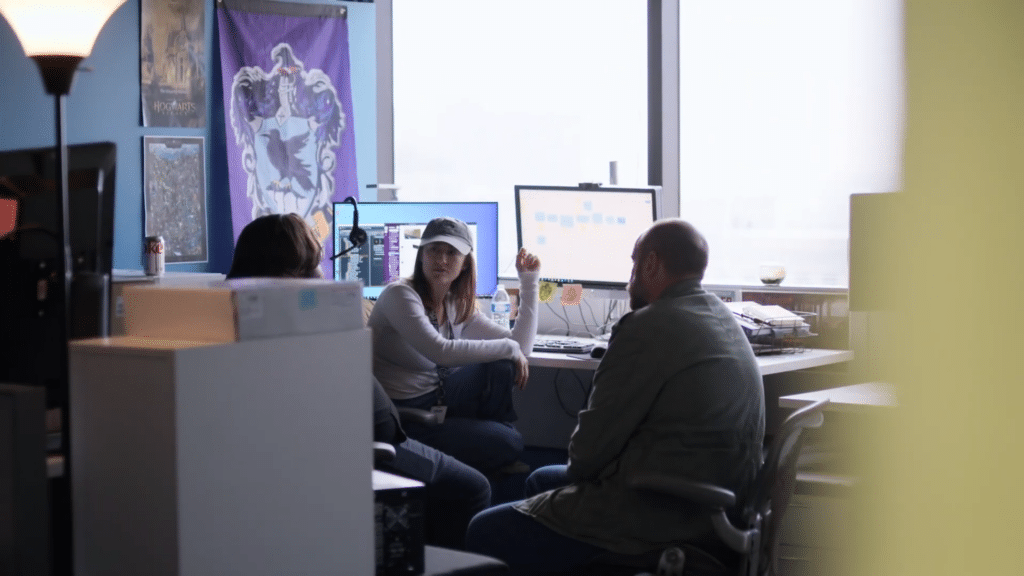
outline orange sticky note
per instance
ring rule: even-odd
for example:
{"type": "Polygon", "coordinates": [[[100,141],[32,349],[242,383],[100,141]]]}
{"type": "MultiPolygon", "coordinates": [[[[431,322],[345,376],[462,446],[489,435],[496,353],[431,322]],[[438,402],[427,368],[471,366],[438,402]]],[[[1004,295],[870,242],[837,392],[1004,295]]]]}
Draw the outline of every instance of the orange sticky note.
{"type": "Polygon", "coordinates": [[[582,298],[582,284],[564,284],[562,290],[561,303],[563,306],[568,305],[578,305],[582,298]]]}

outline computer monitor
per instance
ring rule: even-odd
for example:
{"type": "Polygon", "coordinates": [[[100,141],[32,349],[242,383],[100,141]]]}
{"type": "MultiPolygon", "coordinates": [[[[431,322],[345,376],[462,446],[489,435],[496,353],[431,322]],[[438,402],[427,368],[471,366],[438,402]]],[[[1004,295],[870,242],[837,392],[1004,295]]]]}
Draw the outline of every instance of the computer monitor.
{"type": "Polygon", "coordinates": [[[659,187],[635,188],[588,186],[541,186],[517,185],[515,189],[518,243],[540,257],[542,279],[563,284],[578,283],[588,288],[623,289],[629,281],[632,265],[631,255],[636,238],[651,226],[658,216],[659,187]]]}
{"type": "MultiPolygon", "coordinates": [[[[425,225],[434,218],[442,216],[454,217],[466,222],[474,239],[474,254],[477,271],[477,295],[490,296],[497,286],[498,254],[498,204],[494,202],[376,202],[358,204],[358,226],[367,232],[367,241],[363,246],[334,260],[334,278],[338,280],[361,280],[364,285],[364,297],[375,299],[389,282],[412,275],[420,236],[425,225]]],[[[353,204],[336,201],[333,205],[334,213],[333,233],[335,249],[340,252],[351,245],[348,239],[353,224],[353,204]]]]}
{"type": "Polygon", "coordinates": [[[16,217],[13,230],[0,238],[0,341],[5,360],[0,365],[0,382],[46,386],[48,405],[62,407],[67,385],[66,363],[59,360],[59,354],[66,354],[66,342],[62,341],[65,313],[69,314],[71,338],[108,335],[109,283],[113,251],[116,144],[105,142],[68,146],[68,187],[70,242],[73,276],[71,288],[71,310],[66,312],[61,293],[61,281],[64,271],[57,219],[56,153],[54,147],[0,152],[0,197],[9,207],[13,200],[16,217]]]}

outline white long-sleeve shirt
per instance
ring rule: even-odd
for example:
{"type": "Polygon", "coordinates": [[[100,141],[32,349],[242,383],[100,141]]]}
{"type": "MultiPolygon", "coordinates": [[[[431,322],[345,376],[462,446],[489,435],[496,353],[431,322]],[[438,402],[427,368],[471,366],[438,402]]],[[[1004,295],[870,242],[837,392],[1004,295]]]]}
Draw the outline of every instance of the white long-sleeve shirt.
{"type": "Polygon", "coordinates": [[[513,358],[520,352],[527,355],[531,352],[537,329],[538,287],[539,271],[520,272],[520,299],[518,315],[513,330],[502,327],[474,308],[466,322],[454,323],[455,307],[452,301],[445,301],[447,322],[438,328],[434,327],[420,297],[406,280],[392,282],[382,291],[369,317],[368,324],[373,333],[373,372],[389,395],[395,399],[406,399],[419,396],[436,389],[438,382],[437,366],[459,366],[513,358]]]}

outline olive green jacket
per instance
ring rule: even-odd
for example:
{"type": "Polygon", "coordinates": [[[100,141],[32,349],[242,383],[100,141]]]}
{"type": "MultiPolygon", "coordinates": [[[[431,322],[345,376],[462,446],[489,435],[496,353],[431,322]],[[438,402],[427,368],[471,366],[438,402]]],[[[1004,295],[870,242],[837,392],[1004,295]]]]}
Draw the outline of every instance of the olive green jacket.
{"type": "Polygon", "coordinates": [[[586,409],[581,411],[569,447],[569,486],[533,496],[515,506],[558,533],[620,553],[643,553],[669,543],[695,538],[712,530],[706,515],[673,499],[640,493],[629,488],[630,479],[640,473],[661,473],[721,485],[745,495],[761,461],[765,415],[762,377],[749,343],[727,307],[717,297],[702,290],[699,280],[686,280],[668,288],[656,302],[621,318],[593,380],[593,392],[586,409]]]}

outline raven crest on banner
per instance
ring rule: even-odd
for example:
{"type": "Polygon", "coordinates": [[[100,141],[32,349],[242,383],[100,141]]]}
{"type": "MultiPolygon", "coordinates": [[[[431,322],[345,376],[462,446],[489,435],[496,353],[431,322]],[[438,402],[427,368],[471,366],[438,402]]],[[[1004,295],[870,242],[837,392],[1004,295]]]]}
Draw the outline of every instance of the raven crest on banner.
{"type": "Polygon", "coordinates": [[[331,200],[335,187],[336,150],[346,123],[341,101],[330,77],[319,69],[306,70],[302,61],[297,59],[290,44],[281,42],[269,52],[274,65],[269,74],[257,66],[241,67],[234,77],[231,90],[230,118],[236,141],[240,148],[242,166],[247,174],[246,193],[252,203],[252,218],[274,213],[296,213],[312,223],[319,234],[326,235],[331,219],[331,200]]]}

